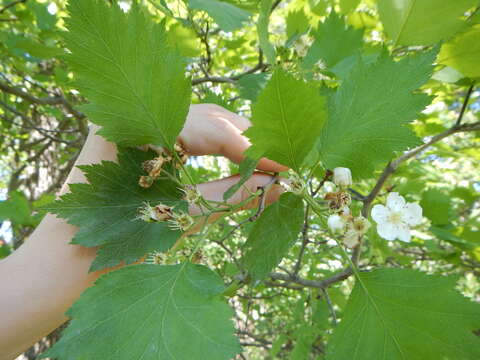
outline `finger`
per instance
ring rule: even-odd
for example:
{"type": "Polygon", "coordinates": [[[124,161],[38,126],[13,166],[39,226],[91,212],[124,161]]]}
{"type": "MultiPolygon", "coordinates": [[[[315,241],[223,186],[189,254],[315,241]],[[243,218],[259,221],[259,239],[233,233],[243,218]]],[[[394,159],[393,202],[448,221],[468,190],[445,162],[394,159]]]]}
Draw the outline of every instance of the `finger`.
{"type": "MultiPolygon", "coordinates": [[[[240,179],[240,175],[236,175],[230,177],[197,185],[197,188],[204,198],[211,201],[223,201],[223,195],[229,188],[237,183],[240,179]]],[[[271,183],[273,177],[271,175],[260,173],[255,173],[251,178],[244,183],[241,187],[228,201],[229,204],[237,204],[247,199],[251,193],[256,192],[259,188],[271,183]]],[[[277,200],[283,191],[281,186],[274,184],[267,191],[265,195],[265,205],[269,204],[277,200]]],[[[202,213],[199,207],[195,205],[189,207],[190,215],[199,215],[202,213]]],[[[259,197],[247,203],[242,209],[251,208],[258,206],[259,197]]],[[[222,214],[215,214],[215,217],[211,217],[210,221],[221,215],[222,214]]]]}

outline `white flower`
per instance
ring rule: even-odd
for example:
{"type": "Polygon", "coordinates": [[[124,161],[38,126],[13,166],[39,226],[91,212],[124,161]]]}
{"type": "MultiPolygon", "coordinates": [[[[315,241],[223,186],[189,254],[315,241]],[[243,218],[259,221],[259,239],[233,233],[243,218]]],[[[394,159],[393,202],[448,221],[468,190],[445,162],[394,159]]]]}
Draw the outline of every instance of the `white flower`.
{"type": "Polygon", "coordinates": [[[341,187],[347,187],[352,185],[352,177],[350,169],[342,167],[338,167],[334,169],[333,180],[335,184],[341,187]]]}
{"type": "Polygon", "coordinates": [[[339,215],[335,214],[331,214],[333,215],[330,215],[327,221],[327,224],[330,230],[334,233],[339,233],[344,231],[346,224],[345,220],[339,215]]]}
{"type": "Polygon", "coordinates": [[[422,208],[416,203],[406,203],[405,199],[396,192],[392,192],[387,196],[386,206],[382,205],[375,205],[372,210],[371,215],[374,220],[377,224],[377,233],[383,238],[387,240],[393,240],[398,239],[405,242],[409,242],[411,237],[410,232],[410,226],[418,225],[422,220],[422,208]]]}

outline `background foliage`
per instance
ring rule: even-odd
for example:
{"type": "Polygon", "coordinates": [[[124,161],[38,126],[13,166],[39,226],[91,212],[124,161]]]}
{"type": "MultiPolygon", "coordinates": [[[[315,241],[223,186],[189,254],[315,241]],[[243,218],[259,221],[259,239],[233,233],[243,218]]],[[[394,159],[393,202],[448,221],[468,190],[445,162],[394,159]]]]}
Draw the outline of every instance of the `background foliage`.
{"type": "MultiPolygon", "coordinates": [[[[37,225],[74,162],[87,134],[87,118],[105,126],[102,135],[126,145],[150,142],[170,146],[183,121],[188,102],[158,101],[153,97],[177,99],[187,96],[191,85],[194,103],[215,103],[251,118],[254,125],[247,133],[254,145],[248,153],[253,159],[265,155],[296,169],[308,169],[310,193],[321,196],[334,188],[325,171],[341,165],[353,169],[352,212],[367,215],[371,203],[383,203],[388,192],[395,191],[423,206],[425,220],[413,233],[412,243],[387,242],[378,236],[373,225],[360,248],[349,253],[361,272],[356,281],[323,217],[315,216],[310,202],[303,208],[291,194],[265,210],[259,220],[255,210],[237,213],[210,229],[196,261],[211,267],[217,275],[195,265],[179,266],[182,256],[168,260],[173,263],[153,275],[168,284],[170,275],[180,279],[167,301],[187,296],[201,304],[213,295],[216,299],[195,321],[218,316],[213,335],[224,336],[228,352],[205,346],[204,351],[223,359],[238,350],[233,340],[222,333],[230,331],[229,311],[217,297],[228,287],[229,301],[234,310],[235,330],[243,350],[239,357],[254,359],[276,358],[283,359],[377,359],[386,352],[388,359],[438,359],[440,354],[450,359],[478,359],[478,332],[480,325],[478,306],[455,293],[454,287],[473,300],[479,300],[480,231],[479,132],[480,94],[475,85],[480,75],[480,21],[478,1],[306,0],[189,0],[141,0],[135,29],[123,26],[124,17],[120,9],[113,18],[106,0],[103,14],[86,0],[84,23],[69,21],[70,35],[66,35],[66,1],[4,0],[0,2],[0,173],[3,199],[0,203],[2,227],[1,258],[17,248],[37,225]],[[76,47],[100,45],[86,42],[88,23],[97,21],[96,29],[140,40],[139,53],[162,52],[165,40],[182,55],[187,74],[168,79],[182,70],[180,56],[158,59],[164,72],[156,73],[152,84],[139,84],[131,92],[108,81],[99,81],[93,71],[105,62],[106,49],[97,48],[97,55],[66,56],[66,47],[75,54],[76,47]],[[137,127],[120,129],[133,135],[124,143],[112,122],[125,114],[136,119],[150,118],[156,137],[148,128],[138,137],[137,127]],[[100,117],[107,94],[117,98],[116,115],[100,117]],[[285,226],[299,236],[292,241],[278,237],[276,223],[282,223],[289,219],[285,226]],[[212,279],[210,288],[196,289],[187,279],[202,276],[212,279]],[[246,266],[257,282],[243,287],[238,276],[246,266]],[[254,247],[259,239],[269,238],[278,256],[268,247],[254,247]],[[272,130],[272,121],[281,121],[280,132],[267,137],[261,135],[272,130]],[[163,91],[164,83],[175,83],[175,91],[163,91]],[[287,153],[281,143],[291,137],[287,153]],[[296,95],[301,93],[303,101],[289,102],[296,95]],[[77,72],[88,74],[78,81],[77,72]],[[319,158],[322,166],[312,167],[319,158]]],[[[187,166],[193,182],[201,182],[238,172],[240,168],[217,157],[191,158],[187,166]]],[[[70,312],[83,317],[81,304],[98,298],[93,287],[70,312]]],[[[33,359],[51,342],[46,338],[23,356],[33,359]]],[[[99,71],[113,81],[121,79],[114,66],[105,66],[99,71]]],[[[137,77],[156,67],[159,63],[146,63],[137,77]]],[[[103,283],[116,283],[121,272],[104,278],[103,283]]],[[[142,288],[148,296],[162,281],[142,288]]],[[[125,68],[135,70],[133,58],[126,57],[125,68]]],[[[137,201],[162,194],[132,195],[137,201]]],[[[124,10],[131,9],[131,1],[117,1],[124,10]]],[[[125,54],[112,53],[109,61],[116,61],[125,54]]],[[[122,278],[139,276],[126,269],[122,278]]],[[[119,288],[120,295],[139,291],[119,288]]],[[[110,192],[108,184],[92,184],[110,192]]],[[[176,319],[177,331],[182,332],[182,322],[176,319]]],[[[109,172],[121,171],[110,163],[109,172]]],[[[151,251],[147,237],[144,251],[151,251]]],[[[101,267],[116,259],[104,259],[101,267]]],[[[104,349],[91,349],[100,355],[104,349]]]]}

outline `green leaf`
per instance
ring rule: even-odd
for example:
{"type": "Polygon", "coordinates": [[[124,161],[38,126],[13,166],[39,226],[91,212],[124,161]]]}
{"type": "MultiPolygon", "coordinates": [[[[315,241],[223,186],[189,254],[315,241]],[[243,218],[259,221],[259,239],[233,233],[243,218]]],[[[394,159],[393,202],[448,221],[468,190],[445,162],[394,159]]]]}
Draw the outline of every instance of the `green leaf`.
{"type": "Polygon", "coordinates": [[[138,182],[139,176],[144,174],[141,163],[155,157],[154,152],[145,152],[134,149],[120,149],[118,156],[119,164],[107,160],[97,164],[79,167],[87,177],[89,184],[74,184],[70,185],[71,192],[62,196],[60,200],[46,207],[50,211],[67,220],[70,224],[77,225],[80,229],[73,238],[72,243],[88,247],[100,246],[97,256],[90,269],[92,271],[117,265],[122,261],[128,264],[137,261],[147,253],[155,251],[164,251],[170,248],[181,234],[179,230],[171,230],[165,222],[145,222],[136,218],[141,207],[147,202],[154,206],[161,203],[171,206],[178,205],[181,209],[185,205],[180,202],[181,194],[177,187],[176,183],[166,179],[157,180],[150,188],[146,189],[139,186],[138,182]]]}
{"type": "Polygon", "coordinates": [[[344,19],[333,11],[318,28],[314,34],[315,40],[303,60],[302,67],[306,69],[311,69],[315,63],[322,59],[328,68],[332,67],[344,59],[359,52],[363,45],[363,31],[352,27],[345,24],[344,19]]]}
{"type": "Polygon", "coordinates": [[[258,162],[257,160],[254,160],[248,157],[247,157],[240,163],[239,168],[240,178],[238,182],[230,187],[223,195],[223,199],[226,201],[237,192],[244,183],[251,177],[255,170],[258,162]]]}
{"type": "Polygon", "coordinates": [[[179,54],[168,47],[166,34],[163,24],[156,24],[146,16],[140,7],[134,3],[129,13],[124,13],[116,3],[109,5],[104,1],[92,0],[70,1],[68,8],[71,17],[66,20],[69,32],[65,34],[66,43],[72,54],[68,58],[70,65],[78,77],[77,86],[90,103],[81,107],[92,122],[102,126],[98,134],[121,145],[130,145],[153,144],[172,148],[188,114],[191,94],[190,82],[184,75],[184,67],[182,59],[179,54]]]}
{"type": "Polygon", "coordinates": [[[54,28],[57,20],[55,15],[49,13],[48,9],[48,5],[44,3],[34,2],[27,2],[27,7],[31,9],[35,13],[36,21],[38,28],[42,30],[49,30],[54,28]]]}
{"type": "Polygon", "coordinates": [[[391,159],[395,151],[402,151],[409,147],[419,143],[413,132],[404,125],[414,120],[432,99],[425,94],[413,94],[416,90],[428,80],[433,69],[432,63],[436,55],[436,49],[394,62],[385,52],[372,64],[366,65],[359,59],[339,89],[330,99],[329,118],[325,126],[319,143],[321,158],[327,168],[344,167],[350,168],[354,177],[360,178],[371,176],[377,164],[391,159]]]}
{"type": "Polygon", "coordinates": [[[243,23],[249,20],[251,14],[249,12],[235,6],[227,2],[215,0],[189,0],[189,6],[193,9],[206,11],[215,21],[223,31],[230,32],[238,29],[242,27],[243,23]]]}
{"type": "Polygon", "coordinates": [[[286,27],[287,39],[290,39],[291,37],[305,33],[308,29],[309,25],[308,18],[303,10],[293,11],[289,12],[286,18],[286,27]]]}
{"type": "Polygon", "coordinates": [[[207,353],[210,360],[228,360],[240,351],[238,341],[233,334],[234,329],[231,319],[233,312],[220,296],[224,288],[222,281],[215,273],[203,266],[186,263],[171,266],[149,265],[138,265],[126,267],[103,276],[97,281],[95,286],[86,290],[75,304],[68,310],[67,315],[73,318],[59,341],[41,357],[54,357],[60,360],[103,359],[130,360],[134,359],[151,360],[196,360],[204,360],[207,353]]]}
{"type": "Polygon", "coordinates": [[[268,63],[271,64],[276,64],[276,52],[274,46],[270,43],[269,38],[269,24],[270,14],[273,2],[273,0],[261,0],[259,7],[259,17],[257,21],[257,29],[260,47],[265,55],[268,63]]]}
{"type": "Polygon", "coordinates": [[[480,341],[473,331],[478,329],[480,324],[480,305],[470,301],[455,291],[456,278],[450,277],[429,275],[410,269],[381,269],[370,272],[362,272],[355,285],[340,325],[335,328],[327,350],[327,360],[383,359],[394,360],[436,360],[440,359],[473,360],[480,358],[480,341]]]}
{"type": "Polygon", "coordinates": [[[259,96],[258,101],[253,108],[251,121],[253,126],[243,133],[252,141],[252,146],[244,153],[256,160],[263,156],[298,170],[306,157],[312,149],[318,137],[326,119],[326,108],[325,101],[314,84],[308,83],[294,78],[282,70],[276,70],[266,87],[259,96]]]}
{"type": "Polygon", "coordinates": [[[379,0],[378,5],[379,14],[387,35],[393,40],[395,45],[430,45],[442,40],[447,39],[465,27],[466,23],[459,18],[470,8],[478,4],[478,0],[424,0],[420,1],[414,0],[379,0]]]}
{"type": "Polygon", "coordinates": [[[30,203],[23,193],[19,191],[14,191],[9,193],[8,199],[0,202],[0,221],[6,220],[10,220],[13,224],[32,226],[36,225],[35,218],[31,216],[32,211],[30,203]]]}
{"type": "Polygon", "coordinates": [[[244,254],[242,262],[254,280],[260,280],[266,277],[280,262],[287,253],[290,248],[295,242],[303,224],[304,216],[303,202],[301,198],[291,193],[286,193],[281,195],[280,200],[266,208],[255,224],[249,235],[244,247],[244,254]]]}
{"type": "Polygon", "coordinates": [[[450,41],[442,46],[439,56],[439,63],[451,66],[459,71],[463,74],[469,77],[476,78],[480,77],[480,65],[479,67],[480,59],[480,25],[476,25],[471,27],[466,31],[460,34],[450,41]]]}
{"type": "Polygon", "coordinates": [[[442,192],[436,189],[430,189],[422,193],[422,198],[420,204],[423,210],[423,215],[429,219],[433,224],[437,225],[441,225],[448,224],[452,215],[451,202],[450,197],[442,192]]]}
{"type": "Polygon", "coordinates": [[[346,14],[353,10],[359,5],[360,1],[361,0],[340,0],[339,7],[340,5],[340,11],[342,14],[346,14]]]}
{"type": "Polygon", "coordinates": [[[241,77],[237,82],[241,97],[248,100],[256,101],[258,95],[264,88],[268,80],[268,74],[262,73],[257,74],[248,74],[241,77]]]}

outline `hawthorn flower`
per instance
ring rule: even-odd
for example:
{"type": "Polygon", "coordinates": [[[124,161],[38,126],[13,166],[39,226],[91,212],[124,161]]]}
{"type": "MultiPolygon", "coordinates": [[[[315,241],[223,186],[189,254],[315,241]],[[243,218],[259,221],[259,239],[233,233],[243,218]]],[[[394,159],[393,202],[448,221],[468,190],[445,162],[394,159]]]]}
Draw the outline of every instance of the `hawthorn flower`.
{"type": "Polygon", "coordinates": [[[374,206],[371,213],[372,217],[377,224],[377,232],[379,236],[389,241],[398,239],[405,242],[409,242],[411,237],[410,230],[410,226],[418,225],[422,220],[422,209],[418,203],[407,203],[403,197],[396,192],[392,192],[387,197],[386,206],[379,204],[374,206]]]}
{"type": "Polygon", "coordinates": [[[195,186],[187,184],[188,185],[185,185],[183,189],[181,189],[184,194],[184,199],[191,205],[197,204],[201,198],[201,194],[195,186]]]}
{"type": "Polygon", "coordinates": [[[172,217],[169,221],[169,226],[171,229],[185,231],[189,229],[193,225],[195,221],[194,220],[191,216],[184,212],[179,212],[177,213],[173,213],[172,217]]]}
{"type": "Polygon", "coordinates": [[[172,212],[172,208],[166,205],[162,204],[157,205],[152,207],[148,202],[145,202],[143,206],[139,210],[139,215],[135,219],[141,220],[147,222],[152,222],[165,221],[173,218],[172,212]]]}
{"type": "Polygon", "coordinates": [[[345,219],[341,216],[337,214],[333,214],[328,217],[327,224],[332,233],[341,233],[345,230],[346,224],[345,219]]]}
{"type": "Polygon", "coordinates": [[[350,169],[342,167],[338,167],[334,169],[333,176],[333,180],[336,185],[340,187],[347,187],[352,185],[352,177],[350,169]]]}

